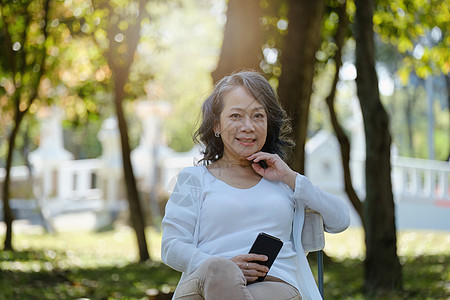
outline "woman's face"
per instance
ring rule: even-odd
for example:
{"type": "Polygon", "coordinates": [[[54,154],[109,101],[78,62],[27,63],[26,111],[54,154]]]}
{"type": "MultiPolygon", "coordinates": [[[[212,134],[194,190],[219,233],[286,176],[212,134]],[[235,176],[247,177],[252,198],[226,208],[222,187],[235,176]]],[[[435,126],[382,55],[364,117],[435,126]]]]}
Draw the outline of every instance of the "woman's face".
{"type": "Polygon", "coordinates": [[[246,158],[252,154],[261,150],[265,143],[267,134],[267,115],[264,106],[252,96],[242,87],[238,87],[233,89],[224,96],[223,103],[223,109],[220,115],[219,123],[215,127],[215,132],[219,132],[224,145],[224,150],[223,157],[229,160],[243,160],[247,161],[246,158]]]}

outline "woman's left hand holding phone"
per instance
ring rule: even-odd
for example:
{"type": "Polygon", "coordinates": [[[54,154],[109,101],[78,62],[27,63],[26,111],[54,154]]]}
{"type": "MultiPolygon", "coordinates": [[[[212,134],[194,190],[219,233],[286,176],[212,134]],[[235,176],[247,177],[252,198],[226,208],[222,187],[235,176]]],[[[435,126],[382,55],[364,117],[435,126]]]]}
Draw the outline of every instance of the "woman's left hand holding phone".
{"type": "Polygon", "coordinates": [[[257,261],[265,261],[269,258],[265,255],[253,254],[244,254],[242,255],[238,255],[230,259],[232,261],[241,269],[248,283],[256,281],[260,276],[265,276],[269,270],[269,268],[256,262],[257,261]]]}

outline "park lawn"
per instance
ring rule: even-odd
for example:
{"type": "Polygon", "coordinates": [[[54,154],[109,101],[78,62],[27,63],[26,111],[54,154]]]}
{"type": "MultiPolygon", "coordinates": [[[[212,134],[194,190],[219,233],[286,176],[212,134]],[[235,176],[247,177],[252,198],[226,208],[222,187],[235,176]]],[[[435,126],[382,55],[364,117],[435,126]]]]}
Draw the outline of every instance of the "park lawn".
{"type": "MultiPolygon", "coordinates": [[[[138,257],[133,232],[129,227],[121,226],[114,230],[101,232],[66,232],[53,235],[38,233],[31,234],[19,233],[15,235],[13,242],[17,252],[0,251],[0,299],[146,299],[146,291],[157,289],[165,293],[173,291],[180,274],[160,263],[160,234],[150,228],[147,233],[150,252],[153,261],[140,264],[136,263],[138,257]]],[[[346,232],[335,235],[326,235],[326,253],[333,261],[326,261],[324,278],[326,299],[450,299],[450,233],[441,231],[399,231],[398,250],[403,268],[404,290],[394,293],[366,296],[363,292],[363,263],[364,254],[363,231],[359,228],[350,228],[346,232]]],[[[314,259],[314,254],[311,254],[312,267],[315,274],[317,269],[314,259]]],[[[5,237],[0,235],[1,241],[5,237]]]]}

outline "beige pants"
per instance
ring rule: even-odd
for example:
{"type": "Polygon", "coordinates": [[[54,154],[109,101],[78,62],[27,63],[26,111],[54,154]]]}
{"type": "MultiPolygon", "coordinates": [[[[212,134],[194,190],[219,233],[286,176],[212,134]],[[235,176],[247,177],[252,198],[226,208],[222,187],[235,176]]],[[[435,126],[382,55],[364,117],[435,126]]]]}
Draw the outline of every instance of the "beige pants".
{"type": "Polygon", "coordinates": [[[297,289],[289,284],[275,277],[267,276],[263,282],[257,282],[247,285],[245,277],[239,267],[229,259],[215,257],[207,260],[194,272],[179,284],[175,292],[174,299],[193,300],[205,299],[210,300],[223,300],[227,299],[236,300],[300,300],[301,297],[297,289]]]}

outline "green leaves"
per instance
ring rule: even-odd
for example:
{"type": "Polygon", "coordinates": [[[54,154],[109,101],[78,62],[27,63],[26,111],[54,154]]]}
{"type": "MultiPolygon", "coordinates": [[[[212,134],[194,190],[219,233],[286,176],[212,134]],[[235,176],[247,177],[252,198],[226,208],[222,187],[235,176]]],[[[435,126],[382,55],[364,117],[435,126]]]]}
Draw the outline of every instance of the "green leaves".
{"type": "Polygon", "coordinates": [[[391,44],[397,47],[398,51],[403,54],[403,62],[399,63],[400,67],[398,73],[402,83],[405,85],[409,82],[409,74],[414,71],[419,77],[424,78],[432,75],[448,74],[450,70],[450,38],[446,35],[450,30],[450,11],[447,0],[433,0],[429,1],[421,0],[403,0],[385,1],[377,1],[375,14],[373,19],[375,32],[379,35],[382,42],[391,44]]]}

